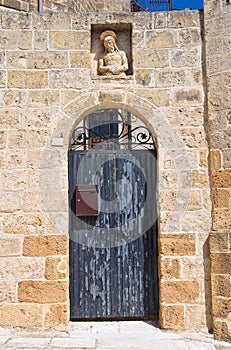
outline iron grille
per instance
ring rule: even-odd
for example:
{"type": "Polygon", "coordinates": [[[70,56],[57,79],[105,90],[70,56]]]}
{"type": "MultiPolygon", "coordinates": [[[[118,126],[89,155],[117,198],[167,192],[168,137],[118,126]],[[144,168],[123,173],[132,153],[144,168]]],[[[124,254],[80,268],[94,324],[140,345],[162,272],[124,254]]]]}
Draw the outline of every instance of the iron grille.
{"type": "Polygon", "coordinates": [[[74,131],[71,138],[69,148],[70,151],[82,149],[84,150],[97,149],[143,149],[155,149],[155,143],[152,135],[146,126],[134,115],[124,110],[112,109],[104,109],[89,115],[84,119],[83,124],[78,126],[74,131]]]}
{"type": "Polygon", "coordinates": [[[172,0],[131,0],[131,6],[132,12],[136,12],[143,11],[151,12],[168,11],[172,10],[172,0]]]}

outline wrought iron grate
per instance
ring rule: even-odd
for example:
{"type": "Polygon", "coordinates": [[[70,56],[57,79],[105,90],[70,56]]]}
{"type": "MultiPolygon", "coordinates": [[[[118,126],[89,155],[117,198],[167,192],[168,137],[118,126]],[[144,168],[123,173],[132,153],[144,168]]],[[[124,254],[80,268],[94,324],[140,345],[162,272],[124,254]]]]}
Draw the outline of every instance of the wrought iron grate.
{"type": "Polygon", "coordinates": [[[136,12],[143,11],[151,12],[168,11],[172,10],[172,0],[131,0],[131,6],[132,12],[136,12]]]}
{"type": "Polygon", "coordinates": [[[78,126],[73,132],[70,142],[69,149],[70,151],[84,149],[82,150],[118,149],[155,149],[155,145],[153,137],[151,133],[145,125],[134,115],[125,110],[111,109],[105,109],[93,113],[89,115],[84,119],[83,124],[78,126]]]}

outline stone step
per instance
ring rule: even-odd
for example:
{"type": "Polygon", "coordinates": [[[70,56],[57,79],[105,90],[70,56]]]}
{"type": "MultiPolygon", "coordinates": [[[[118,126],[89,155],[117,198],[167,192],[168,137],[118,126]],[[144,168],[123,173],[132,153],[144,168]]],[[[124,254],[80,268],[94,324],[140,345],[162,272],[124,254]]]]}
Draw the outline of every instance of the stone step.
{"type": "Polygon", "coordinates": [[[56,338],[52,339],[51,343],[51,347],[55,349],[58,348],[67,348],[65,349],[74,348],[78,349],[80,348],[91,349],[95,349],[96,344],[96,340],[91,338],[88,338],[86,335],[86,337],[81,339],[65,338],[56,338]]]}

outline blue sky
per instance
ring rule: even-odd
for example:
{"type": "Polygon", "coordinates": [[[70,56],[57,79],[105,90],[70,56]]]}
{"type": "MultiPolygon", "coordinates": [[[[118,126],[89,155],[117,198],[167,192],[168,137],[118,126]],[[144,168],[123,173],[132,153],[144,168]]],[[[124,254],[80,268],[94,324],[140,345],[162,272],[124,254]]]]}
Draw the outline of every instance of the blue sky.
{"type": "Polygon", "coordinates": [[[174,9],[182,9],[186,8],[197,9],[202,9],[203,7],[203,0],[172,0],[173,8],[174,9]]]}
{"type": "MultiPolygon", "coordinates": [[[[170,3],[166,1],[161,2],[148,0],[134,0],[135,3],[136,1],[144,8],[142,9],[147,9],[150,11],[167,11],[169,8],[168,4],[170,3]]],[[[186,8],[197,9],[202,9],[203,7],[203,0],[172,0],[173,9],[176,10],[181,10],[186,8]]]]}

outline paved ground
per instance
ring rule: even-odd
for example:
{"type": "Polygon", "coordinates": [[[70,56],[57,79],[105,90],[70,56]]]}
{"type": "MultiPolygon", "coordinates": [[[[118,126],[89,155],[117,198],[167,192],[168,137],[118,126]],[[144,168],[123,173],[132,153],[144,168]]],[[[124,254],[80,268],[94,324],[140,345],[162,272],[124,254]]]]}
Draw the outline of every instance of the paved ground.
{"type": "Polygon", "coordinates": [[[81,350],[85,349],[110,350],[125,350],[129,349],[138,350],[225,350],[231,350],[231,344],[223,342],[214,341],[211,335],[202,332],[194,334],[188,333],[180,333],[180,334],[165,332],[148,323],[139,321],[133,321],[129,322],[85,322],[71,323],[68,332],[51,332],[47,333],[37,332],[29,333],[24,331],[20,331],[0,328],[0,349],[9,350],[39,350],[43,349],[64,350],[81,350]]]}

